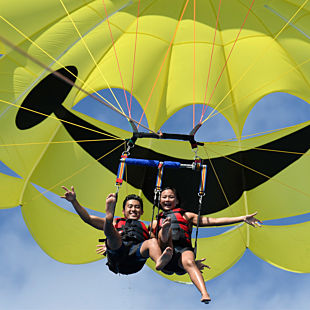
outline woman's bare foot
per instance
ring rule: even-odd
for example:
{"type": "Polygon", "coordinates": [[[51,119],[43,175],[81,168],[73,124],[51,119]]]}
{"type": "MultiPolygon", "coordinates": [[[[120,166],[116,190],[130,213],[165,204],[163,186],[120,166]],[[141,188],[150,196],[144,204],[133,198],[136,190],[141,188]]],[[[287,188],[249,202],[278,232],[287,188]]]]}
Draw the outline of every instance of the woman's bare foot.
{"type": "Polygon", "coordinates": [[[172,257],[173,253],[173,251],[171,247],[167,247],[163,252],[161,256],[159,258],[156,263],[156,270],[160,270],[162,269],[168,264],[172,257]]]}
{"type": "Polygon", "coordinates": [[[161,240],[163,243],[167,243],[169,239],[171,232],[171,219],[172,218],[168,217],[163,221],[162,228],[161,236],[161,240]]]}
{"type": "Polygon", "coordinates": [[[203,295],[202,294],[201,301],[202,303],[209,304],[211,301],[211,299],[209,295],[207,294],[203,295]]]}

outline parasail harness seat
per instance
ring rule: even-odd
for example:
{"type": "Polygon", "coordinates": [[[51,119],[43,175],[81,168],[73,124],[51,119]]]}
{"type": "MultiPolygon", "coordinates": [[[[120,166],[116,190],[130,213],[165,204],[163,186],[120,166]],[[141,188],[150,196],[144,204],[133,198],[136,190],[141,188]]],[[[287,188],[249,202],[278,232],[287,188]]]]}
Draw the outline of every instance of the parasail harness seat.
{"type": "MultiPolygon", "coordinates": [[[[207,165],[203,164],[201,158],[197,156],[197,146],[200,142],[196,142],[193,138],[187,138],[188,141],[190,141],[192,148],[196,150],[194,160],[192,164],[183,164],[179,162],[169,161],[162,161],[146,159],[129,158],[130,150],[134,145],[138,135],[135,136],[131,139],[127,140],[127,150],[123,152],[121,156],[117,175],[116,180],[117,194],[123,182],[124,173],[127,165],[157,167],[158,172],[157,173],[156,182],[154,190],[154,197],[152,215],[150,226],[149,234],[151,234],[153,220],[154,220],[155,209],[157,206],[157,216],[159,215],[160,205],[160,196],[162,189],[162,183],[164,168],[173,169],[191,169],[200,172],[200,184],[198,192],[198,211],[197,226],[195,238],[195,245],[194,250],[195,258],[197,255],[197,245],[199,225],[201,216],[202,200],[205,195],[206,183],[207,169],[207,165]]],[[[183,140],[185,135],[181,135],[181,139],[183,140]]],[[[159,231],[156,229],[156,238],[159,231]]],[[[168,135],[175,135],[173,134],[165,134],[168,135]]],[[[146,137],[149,137],[148,133],[146,137]]],[[[141,134],[146,134],[144,133],[138,133],[141,134]]]]}

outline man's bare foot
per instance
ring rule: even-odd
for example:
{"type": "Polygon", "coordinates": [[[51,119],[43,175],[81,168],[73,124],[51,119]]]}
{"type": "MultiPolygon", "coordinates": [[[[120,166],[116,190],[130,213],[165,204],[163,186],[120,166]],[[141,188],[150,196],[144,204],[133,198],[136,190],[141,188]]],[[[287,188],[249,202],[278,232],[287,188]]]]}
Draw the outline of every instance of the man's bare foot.
{"type": "Polygon", "coordinates": [[[167,247],[163,252],[161,256],[159,258],[156,263],[156,270],[160,270],[162,269],[168,264],[172,257],[173,253],[173,251],[171,247],[167,247]]]}
{"type": "Polygon", "coordinates": [[[201,300],[202,303],[209,304],[211,301],[211,299],[209,295],[208,296],[208,292],[207,294],[203,294],[201,300]]]}
{"type": "Polygon", "coordinates": [[[115,209],[116,203],[116,195],[113,193],[110,193],[106,199],[106,221],[111,222],[113,221],[115,209]]]}
{"type": "Polygon", "coordinates": [[[169,239],[171,232],[171,219],[172,218],[168,217],[163,221],[162,228],[161,236],[161,240],[163,243],[167,243],[169,239]]]}

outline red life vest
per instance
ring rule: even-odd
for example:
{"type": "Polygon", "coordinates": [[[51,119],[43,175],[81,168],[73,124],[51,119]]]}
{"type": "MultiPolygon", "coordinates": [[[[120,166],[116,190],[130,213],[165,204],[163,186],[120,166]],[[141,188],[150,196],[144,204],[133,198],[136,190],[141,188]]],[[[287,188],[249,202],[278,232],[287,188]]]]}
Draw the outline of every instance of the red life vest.
{"type": "Polygon", "coordinates": [[[176,208],[174,209],[162,212],[159,215],[158,221],[160,229],[162,226],[163,220],[167,217],[171,218],[171,224],[172,236],[173,244],[175,245],[192,246],[191,243],[191,230],[188,222],[183,216],[183,215],[186,211],[180,208],[176,208]]]}
{"type": "Polygon", "coordinates": [[[148,239],[149,239],[149,233],[147,228],[145,224],[142,222],[138,220],[129,219],[123,218],[117,218],[114,226],[120,233],[123,241],[130,241],[136,244],[140,243],[148,239]]]}

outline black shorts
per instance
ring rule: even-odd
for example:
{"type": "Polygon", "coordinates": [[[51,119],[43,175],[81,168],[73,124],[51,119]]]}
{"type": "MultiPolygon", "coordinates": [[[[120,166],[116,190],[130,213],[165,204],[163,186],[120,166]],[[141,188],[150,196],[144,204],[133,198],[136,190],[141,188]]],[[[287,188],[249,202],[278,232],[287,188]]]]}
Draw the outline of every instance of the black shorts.
{"type": "Polygon", "coordinates": [[[179,275],[183,275],[187,273],[186,272],[183,268],[179,266],[179,263],[181,256],[182,253],[188,250],[193,251],[193,248],[191,247],[175,247],[173,251],[173,255],[171,260],[170,261],[161,271],[166,274],[169,275],[175,274],[179,275]]]}
{"type": "Polygon", "coordinates": [[[126,275],[136,273],[142,269],[148,257],[145,258],[141,256],[140,250],[142,243],[131,245],[126,244],[123,240],[121,247],[116,250],[112,250],[107,247],[107,260],[108,260],[107,264],[110,270],[115,273],[125,274],[126,275]]]}

